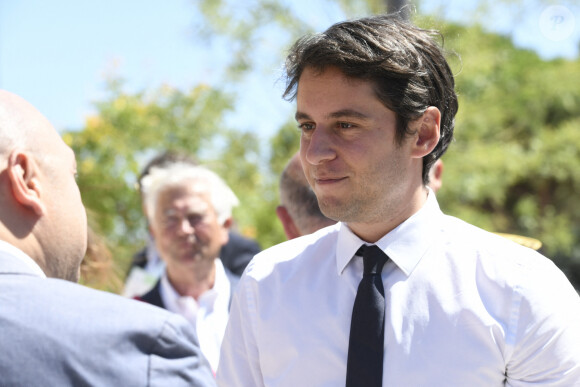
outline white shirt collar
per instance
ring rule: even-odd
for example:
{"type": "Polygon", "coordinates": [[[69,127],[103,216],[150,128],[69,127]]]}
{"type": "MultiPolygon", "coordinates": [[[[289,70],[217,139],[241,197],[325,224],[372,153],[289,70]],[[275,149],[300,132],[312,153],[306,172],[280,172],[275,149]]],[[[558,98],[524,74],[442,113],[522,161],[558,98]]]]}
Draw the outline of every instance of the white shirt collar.
{"type": "Polygon", "coordinates": [[[0,240],[0,252],[6,253],[6,254],[18,259],[22,262],[36,274],[42,278],[46,278],[46,275],[37,263],[30,257],[18,248],[4,241],[0,240]]]}
{"type": "MultiPolygon", "coordinates": [[[[431,245],[436,235],[435,229],[438,223],[437,218],[443,216],[433,191],[429,188],[428,199],[421,209],[375,243],[378,247],[382,249],[393,262],[408,276],[426,253],[431,245]]],[[[339,230],[336,255],[337,263],[337,271],[339,276],[349,263],[360,246],[366,243],[352,232],[347,225],[341,222],[339,230]]]]}
{"type": "Polygon", "coordinates": [[[224,266],[219,258],[215,259],[216,270],[214,286],[199,297],[197,301],[188,296],[181,296],[169,282],[166,271],[161,277],[160,290],[160,295],[165,306],[169,310],[175,313],[183,314],[183,305],[187,305],[192,306],[192,302],[188,300],[186,304],[181,298],[191,298],[193,302],[198,308],[204,306],[209,309],[226,307],[226,311],[229,305],[230,291],[231,284],[225,272],[224,266]]]}

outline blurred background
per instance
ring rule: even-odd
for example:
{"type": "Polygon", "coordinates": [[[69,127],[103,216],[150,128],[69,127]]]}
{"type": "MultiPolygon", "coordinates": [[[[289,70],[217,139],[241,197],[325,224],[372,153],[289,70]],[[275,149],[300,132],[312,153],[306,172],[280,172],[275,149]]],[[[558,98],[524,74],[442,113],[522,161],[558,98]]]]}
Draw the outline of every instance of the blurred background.
{"type": "Polygon", "coordinates": [[[542,242],[541,252],[555,261],[578,289],[580,279],[580,0],[558,1],[536,0],[425,0],[417,1],[347,0],[112,0],[88,1],[66,0],[0,0],[0,87],[25,97],[45,115],[77,153],[79,183],[91,226],[91,276],[84,276],[86,284],[118,293],[132,255],[145,244],[147,230],[136,185],[138,173],[150,158],[165,149],[190,153],[224,177],[241,200],[235,214],[237,231],[256,240],[265,248],[286,239],[274,211],[278,201],[278,177],[287,160],[299,147],[299,132],[293,119],[294,103],[282,100],[284,54],[295,39],[306,33],[319,32],[340,20],[392,10],[406,4],[405,13],[418,26],[440,30],[456,79],[460,107],[456,122],[456,139],[444,157],[443,185],[437,196],[443,210],[487,230],[535,238],[542,242]]]}

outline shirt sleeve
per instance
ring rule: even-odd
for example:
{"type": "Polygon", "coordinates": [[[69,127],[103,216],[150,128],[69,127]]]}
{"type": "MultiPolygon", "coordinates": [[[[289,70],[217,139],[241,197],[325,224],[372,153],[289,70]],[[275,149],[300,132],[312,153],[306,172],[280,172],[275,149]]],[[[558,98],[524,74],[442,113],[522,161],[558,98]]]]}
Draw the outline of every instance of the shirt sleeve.
{"type": "Polygon", "coordinates": [[[511,348],[511,353],[507,359],[506,386],[519,387],[535,385],[550,386],[580,386],[580,297],[562,272],[552,262],[548,261],[546,265],[542,265],[538,270],[527,271],[521,287],[516,292],[514,312],[507,338],[511,348]]]}
{"type": "Polygon", "coordinates": [[[256,289],[254,279],[244,275],[240,281],[231,306],[229,319],[222,345],[217,373],[217,385],[223,387],[242,387],[253,386],[257,387],[264,386],[260,365],[256,331],[257,310],[255,293],[256,289]]]}
{"type": "Polygon", "coordinates": [[[187,321],[177,314],[170,314],[163,326],[149,357],[149,365],[148,386],[173,386],[216,387],[215,378],[206,359],[201,353],[195,332],[187,321]]]}

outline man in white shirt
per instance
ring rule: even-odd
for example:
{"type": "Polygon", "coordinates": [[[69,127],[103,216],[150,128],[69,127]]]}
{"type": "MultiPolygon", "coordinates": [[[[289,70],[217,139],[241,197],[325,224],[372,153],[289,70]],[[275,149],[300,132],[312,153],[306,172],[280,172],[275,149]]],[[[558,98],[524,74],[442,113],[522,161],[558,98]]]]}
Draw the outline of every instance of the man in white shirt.
{"type": "MultiPolygon", "coordinates": [[[[165,262],[160,258],[152,236],[148,234],[146,245],[134,255],[124,283],[123,295],[127,297],[134,297],[149,292],[158,281],[165,268],[165,262]]],[[[230,228],[227,242],[222,248],[219,255],[222,265],[239,278],[250,260],[261,250],[260,245],[254,240],[238,233],[230,228]]],[[[142,191],[142,181],[153,167],[167,167],[174,163],[179,162],[195,165],[199,164],[191,155],[175,151],[165,151],[152,158],[144,167],[138,177],[137,184],[143,205],[143,214],[147,214],[142,191]]]]}
{"type": "Polygon", "coordinates": [[[201,349],[215,372],[219,359],[219,352],[228,317],[231,295],[239,278],[226,269],[219,258],[220,249],[228,242],[228,231],[232,223],[232,210],[238,203],[237,197],[221,178],[207,168],[189,163],[177,162],[164,167],[154,167],[142,181],[142,188],[151,234],[161,258],[165,263],[165,270],[157,284],[146,294],[137,298],[176,313],[183,315],[196,329],[201,349]]]}
{"type": "Polygon", "coordinates": [[[318,199],[323,214],[340,222],[312,234],[277,245],[256,256],[242,277],[232,307],[217,377],[219,386],[336,386],[353,385],[351,376],[360,371],[352,366],[359,359],[350,356],[350,346],[380,369],[374,383],[358,386],[580,386],[580,299],[561,271],[537,252],[443,214],[432,191],[427,187],[431,165],[444,153],[453,136],[454,117],[458,107],[452,72],[430,31],[421,30],[390,14],[339,23],[320,34],[298,40],[286,60],[288,81],[285,96],[297,99],[296,118],[302,131],[300,155],[305,174],[318,199]],[[384,300],[372,304],[378,312],[383,306],[383,325],[377,332],[383,339],[365,342],[370,351],[360,350],[361,342],[348,332],[361,326],[355,302],[357,288],[373,278],[373,295],[383,292],[384,300]],[[357,254],[362,245],[388,258],[381,271],[370,265],[365,251],[365,278],[362,257],[357,254]]]}
{"type": "Polygon", "coordinates": [[[33,106],[14,94],[0,90],[0,349],[0,384],[4,386],[32,386],[36,385],[59,386],[214,386],[215,382],[208,363],[201,355],[194,332],[183,318],[154,307],[115,295],[78,285],[79,268],[87,247],[87,215],[75,180],[76,164],[74,153],[63,141],[48,121],[33,106]]]}

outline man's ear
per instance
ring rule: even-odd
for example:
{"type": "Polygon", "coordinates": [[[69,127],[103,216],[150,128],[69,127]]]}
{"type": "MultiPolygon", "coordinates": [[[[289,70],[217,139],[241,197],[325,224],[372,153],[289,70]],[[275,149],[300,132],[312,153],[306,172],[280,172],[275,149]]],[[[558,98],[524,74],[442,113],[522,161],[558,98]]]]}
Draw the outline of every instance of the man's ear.
{"type": "Polygon", "coordinates": [[[46,207],[42,200],[42,189],[39,178],[40,171],[38,164],[31,155],[27,152],[18,149],[11,152],[8,158],[7,174],[12,186],[12,192],[15,200],[23,206],[28,208],[35,212],[39,217],[46,213],[46,207]]]}
{"type": "Polygon", "coordinates": [[[426,109],[426,110],[421,117],[413,122],[415,127],[416,132],[414,140],[412,155],[417,158],[421,158],[429,154],[435,147],[438,144],[440,136],[440,128],[441,114],[438,108],[431,106],[426,109]]]}
{"type": "Polygon", "coordinates": [[[229,230],[232,227],[233,223],[233,219],[230,217],[224,221],[223,226],[224,228],[229,230]]]}
{"type": "Polygon", "coordinates": [[[444,168],[442,159],[438,159],[432,166],[429,173],[429,183],[428,185],[436,194],[442,185],[442,177],[444,168]]]}
{"type": "Polygon", "coordinates": [[[284,229],[286,235],[289,240],[301,236],[301,234],[295,224],[293,220],[285,207],[281,205],[276,207],[276,212],[281,222],[284,229]]]}
{"type": "Polygon", "coordinates": [[[230,217],[223,222],[222,226],[223,228],[221,232],[222,234],[222,246],[226,245],[229,241],[229,231],[233,225],[233,219],[234,218],[230,217]]]}

